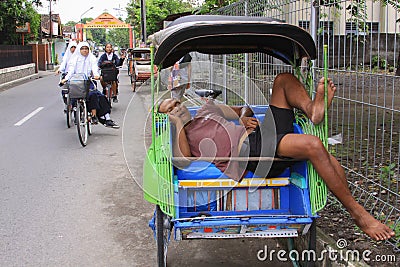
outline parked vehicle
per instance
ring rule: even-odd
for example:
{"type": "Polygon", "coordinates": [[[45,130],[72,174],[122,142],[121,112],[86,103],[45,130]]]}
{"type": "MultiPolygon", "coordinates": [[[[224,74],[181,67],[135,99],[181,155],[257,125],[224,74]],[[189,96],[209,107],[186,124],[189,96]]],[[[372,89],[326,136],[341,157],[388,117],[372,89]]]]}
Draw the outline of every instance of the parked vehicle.
{"type": "MultiPolygon", "coordinates": [[[[171,234],[174,234],[175,240],[191,239],[238,238],[258,237],[263,238],[288,238],[289,247],[293,247],[295,237],[305,239],[309,245],[308,249],[315,249],[316,241],[315,221],[317,217],[316,211],[322,208],[326,202],[326,187],[322,180],[310,172],[306,161],[299,161],[279,175],[273,178],[258,177],[250,172],[239,182],[230,179],[211,162],[201,159],[195,159],[185,168],[177,168],[172,163],[182,159],[173,157],[171,136],[171,128],[168,115],[157,113],[155,103],[151,112],[152,120],[152,142],[148,149],[144,165],[143,184],[144,198],[155,205],[154,217],[149,224],[154,231],[157,244],[158,266],[167,266],[167,250],[171,234]]],[[[182,17],[173,22],[165,29],[151,36],[156,48],[153,62],[160,71],[174,65],[182,56],[190,52],[197,52],[214,55],[262,52],[297,68],[304,57],[311,60],[316,58],[316,49],[314,41],[308,33],[299,27],[270,19],[258,17],[203,16],[194,16],[182,17]]],[[[269,106],[265,104],[251,106],[257,119],[263,120],[265,111],[269,106]]],[[[152,84],[153,102],[157,102],[155,96],[160,82],[152,84]]],[[[295,122],[295,133],[301,134],[304,130],[295,122]]],[[[193,116],[199,107],[192,107],[188,109],[193,116]]],[[[220,93],[211,89],[210,96],[215,97],[220,93]]],[[[210,88],[198,93],[205,97],[210,88]]],[[[211,80],[202,84],[212,84],[211,80]]],[[[235,88],[238,92],[243,88],[235,88]]]]}
{"type": "MultiPolygon", "coordinates": [[[[130,79],[132,87],[132,91],[135,92],[138,83],[143,83],[150,79],[151,75],[150,49],[151,48],[135,48],[130,51],[131,53],[131,60],[129,60],[129,71],[130,79]]],[[[156,67],[154,67],[155,72],[157,72],[156,67]]]]}

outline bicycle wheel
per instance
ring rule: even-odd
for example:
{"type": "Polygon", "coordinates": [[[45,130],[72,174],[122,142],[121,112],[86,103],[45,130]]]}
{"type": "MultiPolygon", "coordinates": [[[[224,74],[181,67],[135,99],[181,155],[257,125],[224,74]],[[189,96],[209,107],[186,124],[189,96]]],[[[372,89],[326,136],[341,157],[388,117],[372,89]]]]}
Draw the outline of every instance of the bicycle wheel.
{"type": "Polygon", "coordinates": [[[77,102],[76,113],[75,115],[77,120],[77,127],[78,137],[80,142],[82,146],[86,146],[88,137],[88,121],[87,110],[85,101],[81,99],[77,102]]]}
{"type": "Polygon", "coordinates": [[[91,122],[88,122],[87,125],[88,134],[89,136],[92,135],[92,126],[91,122]]]}
{"type": "Polygon", "coordinates": [[[107,89],[107,99],[109,103],[111,109],[112,105],[112,84],[110,83],[108,83],[106,87],[107,89]]]}
{"type": "Polygon", "coordinates": [[[69,94],[66,94],[67,101],[66,102],[66,117],[67,127],[70,128],[72,124],[73,126],[72,115],[72,108],[70,99],[69,94]]]}

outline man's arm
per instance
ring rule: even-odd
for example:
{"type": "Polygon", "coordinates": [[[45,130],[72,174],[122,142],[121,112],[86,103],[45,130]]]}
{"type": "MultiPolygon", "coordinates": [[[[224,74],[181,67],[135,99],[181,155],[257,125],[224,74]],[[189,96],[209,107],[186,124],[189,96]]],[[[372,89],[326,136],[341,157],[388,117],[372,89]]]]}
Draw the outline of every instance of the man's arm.
{"type": "Polygon", "coordinates": [[[254,114],[251,108],[247,106],[236,106],[218,105],[219,108],[223,111],[224,117],[228,120],[239,120],[240,124],[244,126],[247,130],[248,129],[254,130],[258,124],[258,120],[256,118],[252,117],[254,114]]]}
{"type": "MultiPolygon", "coordinates": [[[[172,137],[173,143],[173,156],[176,157],[182,158],[191,157],[191,153],[189,144],[187,138],[183,123],[178,114],[171,114],[170,112],[169,117],[170,121],[173,125],[173,139],[172,137]]],[[[190,162],[189,160],[180,160],[174,163],[175,166],[181,168],[186,166],[191,163],[190,162]]]]}

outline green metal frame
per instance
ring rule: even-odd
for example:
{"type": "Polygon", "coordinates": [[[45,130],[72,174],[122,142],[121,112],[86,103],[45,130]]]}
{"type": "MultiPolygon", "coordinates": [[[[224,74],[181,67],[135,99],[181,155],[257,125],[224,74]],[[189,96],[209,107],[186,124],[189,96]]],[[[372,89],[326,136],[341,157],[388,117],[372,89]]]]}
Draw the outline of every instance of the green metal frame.
{"type": "MultiPolygon", "coordinates": [[[[323,122],[315,126],[303,113],[299,112],[296,115],[296,121],[300,126],[305,134],[309,134],[314,135],[320,138],[326,148],[328,147],[328,97],[327,93],[328,83],[328,74],[327,45],[324,45],[324,85],[325,91],[324,98],[325,106],[324,114],[324,118],[323,122]]],[[[309,184],[310,198],[311,210],[314,216],[318,211],[324,208],[327,202],[327,198],[328,190],[326,185],[322,178],[318,175],[316,171],[310,162],[308,162],[308,174],[309,184]]],[[[304,79],[306,86],[309,90],[310,97],[313,93],[313,76],[311,71],[309,71],[307,77],[304,79]]],[[[299,68],[296,68],[297,76],[301,76],[299,68]]]]}
{"type": "MultiPolygon", "coordinates": [[[[148,150],[145,161],[143,178],[144,198],[150,202],[159,205],[162,211],[173,218],[175,215],[175,210],[173,184],[172,179],[173,179],[172,158],[170,130],[170,123],[167,115],[155,112],[157,108],[155,104],[152,105],[152,142],[148,150]]],[[[154,66],[154,47],[151,47],[151,83],[152,103],[155,103],[155,91],[154,66]]]]}

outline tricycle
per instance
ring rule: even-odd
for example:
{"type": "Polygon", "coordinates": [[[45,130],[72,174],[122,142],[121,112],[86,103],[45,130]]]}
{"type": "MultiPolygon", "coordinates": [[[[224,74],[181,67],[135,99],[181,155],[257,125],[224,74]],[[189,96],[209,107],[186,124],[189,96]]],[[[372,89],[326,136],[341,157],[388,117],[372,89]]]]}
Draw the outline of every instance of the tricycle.
{"type": "Polygon", "coordinates": [[[137,83],[139,82],[143,83],[150,79],[151,75],[150,48],[143,47],[138,47],[130,50],[131,56],[130,54],[131,59],[129,61],[129,74],[132,87],[132,91],[134,92],[136,91],[137,83]]]}
{"type": "MultiPolygon", "coordinates": [[[[157,112],[158,95],[162,84],[160,72],[172,66],[183,56],[188,53],[200,53],[212,56],[221,55],[252,55],[263,53],[287,65],[300,75],[302,62],[306,59],[310,61],[316,58],[316,49],[314,41],[308,33],[299,27],[267,18],[206,15],[192,15],[175,20],[167,28],[152,35],[151,63],[158,66],[158,81],[153,74],[151,81],[152,99],[152,139],[145,158],[143,177],[144,199],[156,205],[154,215],[149,224],[154,232],[157,244],[158,266],[167,266],[167,247],[172,233],[175,240],[194,239],[255,238],[287,238],[289,249],[293,249],[294,239],[305,238],[309,246],[304,249],[315,250],[316,238],[315,222],[318,212],[326,203],[326,186],[307,161],[298,161],[281,173],[273,177],[261,177],[249,172],[239,181],[232,180],[213,164],[213,159],[205,158],[190,158],[190,165],[180,168],[175,163],[183,159],[173,156],[171,126],[168,115],[157,112]]],[[[215,81],[204,82],[205,77],[211,79],[211,73],[233,72],[237,70],[227,70],[226,66],[219,67],[201,77],[203,85],[208,87],[198,91],[199,99],[207,101],[209,97],[231,104],[233,100],[228,97],[230,92],[232,96],[241,94],[243,88],[225,88],[219,85],[220,90],[214,89],[215,81]]],[[[299,113],[294,122],[295,133],[319,134],[320,130],[299,113]]],[[[267,102],[255,104],[246,102],[246,95],[241,103],[252,108],[255,117],[261,122],[264,118],[264,114],[269,107],[267,102]]],[[[245,160],[274,161],[282,160],[278,158],[249,158],[245,160]]],[[[188,108],[193,117],[199,107],[194,105],[188,108]]],[[[231,157],[230,161],[243,161],[240,157],[231,157]]],[[[326,133],[322,133],[320,138],[326,138],[326,133]]],[[[307,78],[313,74],[308,70],[307,78]]],[[[194,71],[197,65],[192,62],[194,71]]],[[[297,261],[293,259],[295,266],[297,261]]]]}

